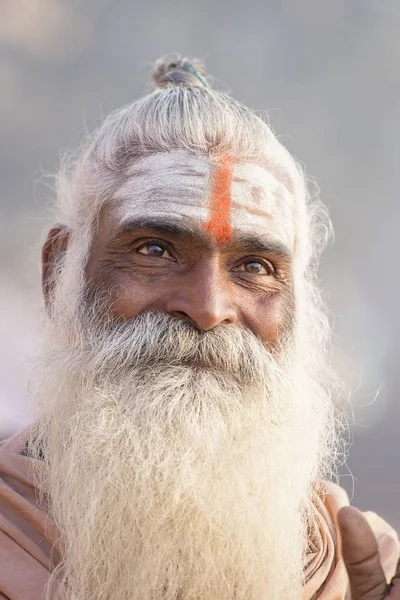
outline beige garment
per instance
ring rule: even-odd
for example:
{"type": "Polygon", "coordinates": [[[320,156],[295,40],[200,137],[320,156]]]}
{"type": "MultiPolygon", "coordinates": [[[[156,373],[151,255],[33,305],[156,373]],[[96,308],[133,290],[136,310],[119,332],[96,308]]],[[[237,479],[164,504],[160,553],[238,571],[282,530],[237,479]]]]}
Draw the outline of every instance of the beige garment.
{"type": "MultiPolygon", "coordinates": [[[[26,457],[24,453],[28,430],[24,431],[0,444],[0,599],[13,600],[40,600],[49,574],[58,563],[57,538],[55,527],[48,518],[35,504],[35,491],[31,482],[31,476],[34,469],[43,468],[41,463],[26,457]]],[[[310,550],[307,557],[306,578],[302,600],[348,600],[347,577],[344,565],[340,555],[340,541],[337,534],[336,515],[339,508],[348,504],[348,498],[343,489],[327,483],[329,492],[325,499],[316,494],[315,505],[318,525],[314,532],[310,532],[310,550]]],[[[388,524],[373,513],[365,513],[376,534],[381,554],[382,565],[389,581],[394,574],[399,552],[399,545],[396,533],[388,524]]]]}

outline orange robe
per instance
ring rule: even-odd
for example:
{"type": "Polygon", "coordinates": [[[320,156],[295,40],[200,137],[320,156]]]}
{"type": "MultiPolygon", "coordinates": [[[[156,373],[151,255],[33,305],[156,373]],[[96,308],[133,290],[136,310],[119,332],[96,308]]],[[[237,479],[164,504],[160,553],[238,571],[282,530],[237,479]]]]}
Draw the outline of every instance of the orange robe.
{"type": "MultiPolygon", "coordinates": [[[[41,464],[23,455],[28,432],[26,430],[0,444],[0,599],[13,600],[41,600],[42,593],[50,573],[58,563],[57,540],[56,528],[45,513],[36,506],[35,491],[31,481],[32,469],[41,468],[41,464]]],[[[316,494],[315,507],[318,523],[314,532],[310,532],[310,546],[305,571],[305,582],[302,600],[349,600],[348,583],[346,571],[340,555],[340,541],[337,528],[336,517],[339,508],[348,504],[348,499],[344,490],[333,484],[327,484],[329,492],[323,499],[316,494]]],[[[394,575],[399,553],[399,544],[396,532],[384,521],[373,513],[365,513],[376,535],[380,552],[382,565],[388,580],[394,575]]]]}

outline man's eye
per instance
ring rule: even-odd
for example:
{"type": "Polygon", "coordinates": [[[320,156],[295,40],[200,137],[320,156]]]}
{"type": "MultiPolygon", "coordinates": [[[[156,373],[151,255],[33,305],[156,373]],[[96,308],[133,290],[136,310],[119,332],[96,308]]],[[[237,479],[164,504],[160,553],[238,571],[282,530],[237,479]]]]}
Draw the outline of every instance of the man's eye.
{"type": "Polygon", "coordinates": [[[143,245],[137,249],[137,252],[149,256],[159,258],[171,258],[170,253],[161,245],[157,243],[148,243],[143,245]]]}
{"type": "Polygon", "coordinates": [[[250,260],[245,262],[240,265],[239,269],[253,275],[272,275],[275,271],[274,266],[268,261],[250,260]]]}

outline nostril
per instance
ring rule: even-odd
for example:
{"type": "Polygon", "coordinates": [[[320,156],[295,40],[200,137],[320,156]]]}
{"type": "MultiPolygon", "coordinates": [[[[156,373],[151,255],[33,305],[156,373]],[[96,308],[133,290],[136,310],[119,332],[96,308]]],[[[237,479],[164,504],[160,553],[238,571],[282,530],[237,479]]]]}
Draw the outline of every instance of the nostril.
{"type": "Polygon", "coordinates": [[[198,331],[199,327],[198,323],[182,310],[176,310],[174,311],[169,313],[171,316],[186,322],[196,329],[197,329],[198,331]]]}
{"type": "Polygon", "coordinates": [[[182,311],[173,311],[169,313],[172,316],[186,321],[193,325],[197,328],[198,326],[197,324],[186,312],[182,311]]]}
{"type": "Polygon", "coordinates": [[[190,319],[190,317],[183,311],[172,311],[170,314],[175,317],[180,318],[190,319]]]}

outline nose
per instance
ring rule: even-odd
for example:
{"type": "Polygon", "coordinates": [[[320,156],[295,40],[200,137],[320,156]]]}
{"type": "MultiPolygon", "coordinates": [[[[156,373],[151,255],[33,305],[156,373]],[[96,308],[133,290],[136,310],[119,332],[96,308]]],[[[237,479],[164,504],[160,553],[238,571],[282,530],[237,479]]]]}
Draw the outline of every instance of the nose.
{"type": "Polygon", "coordinates": [[[220,325],[234,324],[238,322],[238,314],[232,302],[230,287],[229,283],[221,272],[215,260],[213,265],[209,263],[189,277],[182,280],[180,286],[167,298],[166,310],[170,315],[180,318],[185,318],[195,323],[198,328],[203,331],[210,330],[220,325]]]}

